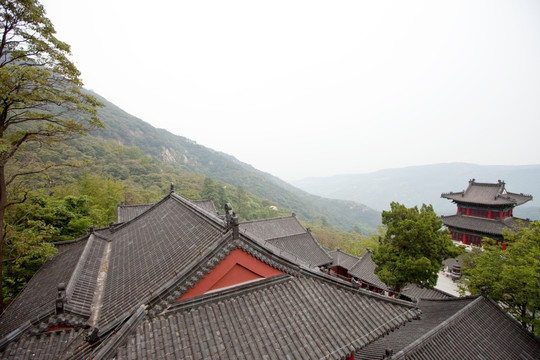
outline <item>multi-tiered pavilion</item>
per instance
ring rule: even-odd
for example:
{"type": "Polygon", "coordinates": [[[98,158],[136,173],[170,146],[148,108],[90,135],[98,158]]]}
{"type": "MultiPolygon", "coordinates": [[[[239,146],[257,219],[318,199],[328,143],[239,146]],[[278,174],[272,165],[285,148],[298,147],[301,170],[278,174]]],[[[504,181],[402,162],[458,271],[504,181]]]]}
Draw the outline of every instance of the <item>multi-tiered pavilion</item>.
{"type": "Polygon", "coordinates": [[[482,238],[487,237],[503,242],[503,230],[507,228],[516,229],[522,226],[528,226],[530,220],[514,218],[513,213],[513,208],[523,204],[533,199],[531,195],[513,193],[506,191],[505,182],[500,180],[496,183],[478,183],[472,178],[467,189],[460,192],[444,193],[440,196],[451,200],[458,206],[456,215],[442,217],[442,221],[450,230],[453,240],[468,245],[481,246],[482,238]]]}

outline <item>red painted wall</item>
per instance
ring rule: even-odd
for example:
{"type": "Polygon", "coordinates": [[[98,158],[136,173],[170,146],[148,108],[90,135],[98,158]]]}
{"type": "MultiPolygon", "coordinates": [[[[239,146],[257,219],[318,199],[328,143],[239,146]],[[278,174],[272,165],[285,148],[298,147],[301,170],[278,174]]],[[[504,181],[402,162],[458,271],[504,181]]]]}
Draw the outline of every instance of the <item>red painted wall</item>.
{"type": "Polygon", "coordinates": [[[203,278],[194,286],[177,299],[182,300],[201,295],[209,291],[239,284],[249,281],[262,278],[266,278],[277,275],[284,273],[262,262],[246,252],[240,249],[235,249],[220,263],[208,274],[203,278]]]}

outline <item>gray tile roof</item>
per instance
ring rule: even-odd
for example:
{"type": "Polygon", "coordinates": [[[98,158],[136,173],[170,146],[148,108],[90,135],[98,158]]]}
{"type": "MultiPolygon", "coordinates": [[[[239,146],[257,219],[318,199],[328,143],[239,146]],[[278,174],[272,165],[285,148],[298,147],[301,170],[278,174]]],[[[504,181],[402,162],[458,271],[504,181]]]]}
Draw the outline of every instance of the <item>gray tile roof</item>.
{"type": "Polygon", "coordinates": [[[222,238],[223,223],[184,199],[173,193],[134,220],[126,223],[111,234],[111,246],[107,261],[108,271],[103,291],[102,304],[98,322],[100,328],[114,321],[145,299],[150,298],[154,292],[173,278],[192,263],[203,253],[222,238]]]}
{"type": "MultiPolygon", "coordinates": [[[[377,266],[372,259],[372,251],[368,249],[367,250],[363,257],[349,270],[349,274],[362,281],[370,284],[380,289],[389,291],[391,290],[388,285],[381,281],[375,273],[375,270],[377,266]]],[[[437,289],[432,289],[422,288],[414,284],[407,284],[401,291],[402,294],[415,301],[422,299],[442,299],[453,298],[453,296],[437,289]]]]}
{"type": "Polygon", "coordinates": [[[37,336],[29,335],[22,336],[18,341],[9,343],[5,350],[0,355],[0,359],[32,359],[49,360],[80,359],[87,358],[92,350],[92,346],[84,340],[85,331],[81,329],[66,329],[50,333],[45,333],[37,336]]]}
{"type": "MultiPolygon", "coordinates": [[[[140,215],[152,207],[155,203],[150,204],[128,205],[121,204],[117,206],[117,223],[123,223],[129,221],[140,215]]],[[[218,214],[216,207],[212,200],[206,199],[199,200],[190,200],[190,202],[194,204],[203,210],[209,213],[214,216],[217,216],[218,214]]]]}
{"type": "Polygon", "coordinates": [[[117,223],[123,223],[129,221],[133,219],[146,211],[154,205],[154,203],[150,204],[128,205],[121,204],[117,206],[117,223]]]}
{"type": "Polygon", "coordinates": [[[373,252],[368,248],[365,253],[361,259],[357,261],[355,265],[349,270],[349,274],[363,281],[371,284],[383,290],[389,290],[389,287],[383,282],[379,278],[375,273],[375,270],[377,266],[373,261],[371,256],[373,252]]]}
{"type": "MultiPolygon", "coordinates": [[[[420,302],[419,306],[422,312],[420,319],[409,323],[405,326],[391,333],[375,342],[356,352],[355,356],[355,360],[383,360],[386,349],[391,349],[395,354],[428,332],[442,323],[472,302],[475,298],[462,298],[449,301],[441,301],[433,300],[420,302]]],[[[439,359],[444,357],[437,356],[432,359],[439,359]]]]}
{"type": "Polygon", "coordinates": [[[345,269],[350,270],[360,259],[360,258],[350,254],[342,251],[340,249],[336,249],[338,250],[330,251],[329,254],[333,259],[331,266],[339,266],[345,269]]]}
{"type": "Polygon", "coordinates": [[[200,208],[204,210],[213,215],[217,215],[219,213],[218,212],[213,201],[209,199],[203,199],[199,200],[191,200],[192,203],[196,205],[200,208]]]}
{"type": "Polygon", "coordinates": [[[511,217],[503,219],[491,219],[468,216],[457,214],[459,215],[443,216],[441,218],[443,224],[450,228],[462,229],[462,230],[501,236],[503,233],[503,229],[507,228],[512,229],[517,229],[522,226],[528,226],[530,220],[527,220],[511,217]]]}
{"type": "Polygon", "coordinates": [[[73,271],[74,270],[87,242],[87,237],[74,241],[65,242],[63,245],[57,245],[58,252],[53,259],[46,261],[41,270],[37,272],[25,288],[9,306],[4,312],[0,318],[0,338],[15,330],[25,323],[31,320],[37,320],[40,315],[54,312],[55,306],[55,302],[58,292],[58,284],[63,282],[67,284],[73,271]]]}
{"type": "Polygon", "coordinates": [[[314,267],[326,265],[332,262],[332,258],[320,245],[313,237],[309,231],[304,233],[268,240],[267,242],[296,256],[302,259],[309,264],[314,267]]]}
{"type": "MultiPolygon", "coordinates": [[[[507,314],[492,300],[484,296],[480,296],[457,312],[445,321],[431,329],[427,329],[423,332],[417,332],[418,338],[399,351],[394,353],[393,360],[404,359],[416,360],[443,359],[540,359],[540,341],[529,333],[507,314]]],[[[398,337],[401,332],[406,335],[407,327],[397,331],[398,337]]]]}
{"type": "Polygon", "coordinates": [[[104,329],[128,316],[138,304],[153,296],[154,292],[169,282],[196,261],[199,256],[223,239],[223,222],[195,205],[172,193],[137,217],[119,226],[109,229],[97,229],[79,241],[59,246],[59,253],[38,272],[19,296],[8,308],[0,319],[0,332],[3,337],[30,321],[34,323],[39,322],[39,317],[45,317],[54,314],[58,283],[63,282],[67,285],[65,310],[71,315],[81,317],[87,320],[87,324],[104,329]]]}
{"type": "Polygon", "coordinates": [[[415,284],[408,284],[401,290],[401,294],[402,294],[416,301],[423,299],[428,299],[432,300],[439,299],[450,299],[456,297],[436,288],[432,289],[423,288],[415,284]]]}
{"type": "Polygon", "coordinates": [[[289,236],[306,233],[307,230],[303,227],[295,216],[288,217],[267,219],[244,222],[240,224],[240,232],[257,240],[264,241],[289,236]]]}
{"type": "Polygon", "coordinates": [[[307,249],[314,249],[313,244],[303,247],[307,232],[294,217],[247,223],[237,238],[231,230],[224,234],[225,225],[223,221],[185,199],[172,193],[136,217],[118,226],[91,231],[85,238],[59,245],[59,253],[37,273],[20,296],[10,305],[0,319],[0,358],[23,358],[37,354],[42,358],[79,358],[106,359],[116,355],[118,359],[146,357],[161,358],[174,355],[180,358],[315,358],[340,359],[362,348],[419,316],[420,312],[415,304],[382,296],[359,289],[354,285],[326,275],[306,264],[279,246],[314,257],[307,249]],[[257,259],[283,272],[277,276],[219,290],[178,302],[178,298],[192,287],[226,257],[234,249],[241,249],[257,259]],[[64,314],[53,314],[59,281],[67,283],[64,314]],[[99,340],[92,344],[84,340],[90,330],[98,330],[99,340]],[[43,333],[52,326],[62,329],[43,333]]]}
{"type": "Polygon", "coordinates": [[[317,277],[309,276],[292,277],[285,275],[235,289],[231,293],[221,296],[205,296],[184,303],[158,316],[146,319],[127,340],[127,344],[118,351],[117,359],[160,358],[197,359],[209,358],[216,359],[341,359],[418,316],[420,311],[405,302],[395,301],[317,277]]]}
{"type": "Polygon", "coordinates": [[[463,191],[454,193],[443,193],[441,197],[449,199],[459,203],[465,203],[491,205],[508,205],[517,206],[532,200],[532,196],[530,195],[521,194],[506,192],[505,183],[501,181],[497,183],[476,183],[474,179],[470,181],[467,189],[463,191]]]}

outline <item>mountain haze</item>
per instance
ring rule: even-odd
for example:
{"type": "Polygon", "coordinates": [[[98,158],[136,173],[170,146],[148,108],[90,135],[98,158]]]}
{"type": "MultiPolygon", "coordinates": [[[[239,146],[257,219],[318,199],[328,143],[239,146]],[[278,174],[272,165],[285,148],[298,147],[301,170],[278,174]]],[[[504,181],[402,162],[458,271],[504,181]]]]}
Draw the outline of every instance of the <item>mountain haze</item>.
{"type": "Polygon", "coordinates": [[[515,209],[514,214],[518,217],[540,220],[540,210],[538,202],[535,198],[540,197],[540,165],[508,166],[485,166],[466,163],[447,163],[439,164],[380,170],[373,173],[341,175],[329,177],[314,177],[292,182],[296,186],[308,192],[330,198],[360,201],[370,207],[380,211],[389,209],[391,201],[397,201],[409,207],[424,203],[433,205],[435,211],[440,215],[446,215],[455,213],[457,207],[451,201],[441,198],[441,193],[458,192],[467,188],[469,179],[474,179],[478,182],[496,183],[499,179],[506,182],[506,188],[509,192],[529,194],[533,196],[533,200],[515,209]]]}
{"type": "MultiPolygon", "coordinates": [[[[184,137],[175,135],[163,129],[157,129],[140,119],[129,114],[97,94],[91,93],[106,106],[99,110],[98,116],[105,125],[104,129],[97,130],[90,135],[102,138],[106,140],[113,140],[125,146],[137,147],[148,155],[191,173],[199,173],[211,178],[237,187],[239,186],[256,195],[269,200],[279,207],[289,209],[294,212],[303,220],[309,221],[319,218],[324,218],[332,225],[339,229],[350,231],[354,228],[359,228],[365,233],[375,231],[380,222],[380,212],[372,209],[360,203],[343,199],[328,199],[310,194],[286,183],[274,176],[256,169],[249,165],[242,162],[230,155],[210,149],[184,137]]],[[[181,187],[181,183],[176,186],[181,187]]]]}

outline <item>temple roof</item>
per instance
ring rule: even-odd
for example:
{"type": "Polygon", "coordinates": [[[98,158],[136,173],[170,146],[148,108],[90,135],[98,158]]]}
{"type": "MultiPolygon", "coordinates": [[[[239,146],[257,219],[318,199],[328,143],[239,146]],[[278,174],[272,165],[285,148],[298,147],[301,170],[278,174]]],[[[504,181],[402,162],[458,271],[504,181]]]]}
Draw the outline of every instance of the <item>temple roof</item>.
{"type": "Polygon", "coordinates": [[[133,306],[152,297],[152,294],[177,276],[184,269],[188,268],[202,254],[208,251],[223,238],[224,223],[176,194],[172,193],[135,218],[119,226],[112,228],[92,230],[86,237],[78,241],[59,246],[59,253],[51,260],[46,262],[42,269],[34,276],[21,294],[17,297],[0,318],[0,334],[5,335],[19,327],[26,321],[50,313],[54,313],[58,283],[62,282],[66,283],[66,302],[65,309],[71,314],[85,318],[89,326],[97,326],[102,329],[126,316],[133,306]]]}
{"type": "Polygon", "coordinates": [[[59,253],[46,263],[0,317],[0,358],[29,358],[60,359],[83,358],[101,359],[162,358],[176,356],[180,358],[276,358],[315,358],[342,359],[419,317],[420,311],[417,304],[380,295],[361,289],[357,285],[327,275],[308,264],[325,255],[324,249],[317,247],[323,253],[308,254],[316,242],[294,217],[246,223],[244,227],[227,223],[172,192],[162,200],[123,224],[101,229],[91,229],[84,238],[58,244],[59,253]],[[187,299],[181,297],[199,284],[231,255],[239,250],[245,252],[255,261],[279,270],[277,275],[244,281],[206,291],[187,299]],[[55,312],[59,282],[65,283],[66,300],[63,311],[55,312]],[[305,257],[304,261],[292,253],[305,257]]]}
{"type": "Polygon", "coordinates": [[[470,231],[492,235],[503,236],[503,229],[518,229],[523,226],[528,226],[530,220],[521,219],[510,217],[502,219],[491,219],[468,216],[457,214],[459,215],[443,216],[441,218],[443,224],[452,229],[460,229],[466,231],[470,231]]]}
{"type": "Polygon", "coordinates": [[[117,210],[117,223],[123,223],[133,219],[143,213],[147,210],[154,205],[153,203],[151,204],[125,205],[123,204],[118,205],[117,210]]]}
{"type": "Polygon", "coordinates": [[[478,183],[473,179],[469,181],[468,189],[460,192],[442,193],[441,197],[452,200],[457,203],[463,203],[489,205],[500,205],[515,206],[520,205],[532,200],[532,196],[530,195],[519,194],[508,192],[505,187],[505,181],[500,181],[497,183],[478,183]]]}
{"type": "Polygon", "coordinates": [[[425,360],[437,358],[458,359],[536,359],[540,358],[540,342],[524,329],[492,300],[484,296],[479,296],[472,300],[468,298],[440,301],[422,301],[419,305],[422,312],[422,317],[420,321],[413,322],[392,333],[387,337],[357,352],[354,359],[383,359],[385,349],[393,349],[392,360],[406,359],[415,360],[425,360]]]}
{"type": "MultiPolygon", "coordinates": [[[[391,290],[389,286],[379,279],[375,272],[377,266],[372,259],[372,251],[368,248],[366,252],[363,256],[349,271],[349,274],[380,289],[389,291],[391,290]]],[[[437,289],[431,289],[423,288],[415,284],[406,284],[401,290],[401,294],[415,301],[422,299],[442,299],[453,298],[454,296],[437,289]]]]}
{"type": "MultiPolygon", "coordinates": [[[[383,360],[387,348],[396,353],[415,341],[454,315],[475,300],[474,298],[462,298],[449,301],[425,300],[420,302],[419,306],[422,311],[422,314],[419,320],[411,322],[404,327],[394,332],[356,352],[355,356],[355,360],[383,360]]],[[[432,353],[432,358],[442,358],[436,356],[432,353]]]]}
{"type": "MultiPolygon", "coordinates": [[[[59,253],[43,267],[29,283],[23,294],[12,303],[0,319],[2,358],[40,356],[40,358],[123,358],[131,354],[136,357],[148,350],[149,357],[160,358],[172,349],[186,356],[205,357],[209,354],[227,358],[309,354],[337,359],[347,355],[418,316],[420,312],[414,304],[377,295],[303,265],[279,248],[316,241],[294,218],[247,224],[249,228],[260,230],[265,226],[271,229],[265,241],[231,231],[222,221],[177,195],[172,193],[139,215],[121,225],[103,229],[92,229],[84,238],[59,245],[59,253]],[[212,291],[186,300],[177,300],[208,274],[235,249],[241,249],[257,260],[279,270],[283,274],[212,291]],[[55,302],[58,282],[66,282],[64,312],[55,314],[55,302]],[[276,238],[269,237],[282,233],[288,234],[301,228],[303,233],[276,238]],[[157,340],[150,329],[161,332],[157,340]],[[286,228],[277,231],[281,222],[286,228]],[[260,341],[255,346],[250,340],[260,341]]],[[[317,245],[327,262],[332,259],[317,245]]],[[[294,252],[299,253],[308,249],[301,247],[294,252]]]]}
{"type": "Polygon", "coordinates": [[[377,266],[372,259],[372,251],[368,248],[365,253],[360,260],[358,260],[354,266],[349,270],[349,274],[353,276],[371,284],[383,290],[389,290],[389,287],[383,282],[379,278],[375,273],[377,266]]]}
{"type": "MultiPolygon", "coordinates": [[[[301,262],[313,267],[329,264],[333,260],[330,256],[314,238],[310,232],[303,227],[295,216],[257,220],[239,223],[239,229],[240,233],[251,238],[267,247],[274,247],[286,252],[296,258],[301,262]]],[[[295,260],[289,257],[290,260],[295,260]]]]}
{"type": "Polygon", "coordinates": [[[455,298],[456,297],[437,288],[430,289],[421,287],[415,284],[407,283],[401,291],[402,294],[416,301],[422,300],[426,300],[447,299],[455,298]]]}
{"type": "Polygon", "coordinates": [[[199,200],[191,200],[192,203],[211,214],[217,215],[219,213],[218,212],[213,201],[209,199],[201,199],[199,200]]]}
{"type": "MultiPolygon", "coordinates": [[[[129,221],[140,215],[156,204],[154,202],[149,204],[128,205],[122,204],[118,205],[117,210],[117,223],[123,223],[129,221]]],[[[190,202],[197,206],[201,209],[205,211],[214,216],[218,216],[217,210],[213,201],[209,199],[201,199],[199,200],[190,200],[190,202]]]]}
{"type": "Polygon", "coordinates": [[[303,227],[295,216],[285,217],[250,221],[240,223],[240,230],[241,233],[254,238],[258,240],[265,241],[278,238],[300,234],[304,234],[308,231],[303,227]]]}
{"type": "Polygon", "coordinates": [[[339,266],[347,270],[350,270],[360,259],[360,258],[351,254],[344,252],[339,249],[332,251],[329,252],[329,254],[333,259],[333,263],[329,266],[339,266]]]}
{"type": "Polygon", "coordinates": [[[320,245],[313,237],[310,232],[305,232],[305,233],[281,237],[267,240],[267,242],[296,256],[302,259],[313,267],[331,264],[332,258],[320,245]]]}
{"type": "Polygon", "coordinates": [[[127,339],[127,344],[119,349],[117,359],[159,358],[266,359],[308,358],[313,359],[341,359],[420,315],[419,311],[406,302],[393,300],[318,277],[306,275],[297,277],[283,276],[268,279],[263,282],[234,289],[217,297],[204,296],[178,305],[155,317],[147,317],[127,339]]]}

